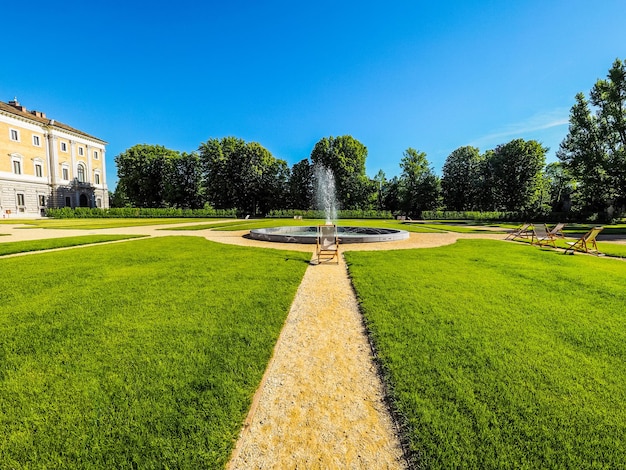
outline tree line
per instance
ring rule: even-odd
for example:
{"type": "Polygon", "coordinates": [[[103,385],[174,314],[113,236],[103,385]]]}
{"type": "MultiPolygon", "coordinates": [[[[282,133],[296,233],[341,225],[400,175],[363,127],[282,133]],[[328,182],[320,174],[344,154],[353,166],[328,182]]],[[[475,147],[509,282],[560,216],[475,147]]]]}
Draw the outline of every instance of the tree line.
{"type": "Polygon", "coordinates": [[[119,181],[111,202],[114,207],[130,206],[144,208],[171,207],[189,209],[203,208],[232,209],[251,215],[263,215],[275,210],[291,209],[304,210],[316,209],[314,189],[316,164],[332,169],[335,178],[339,208],[351,210],[379,210],[418,218],[425,210],[476,211],[515,211],[537,216],[551,212],[564,212],[578,218],[591,214],[601,217],[620,217],[626,204],[626,71],[624,63],[617,59],[605,80],[598,80],[591,91],[589,101],[579,92],[570,114],[569,132],[556,153],[559,161],[546,165],[547,148],[535,140],[515,139],[482,153],[478,148],[467,146],[456,149],[447,157],[440,176],[436,175],[424,152],[411,148],[405,150],[399,162],[400,175],[389,179],[381,169],[372,179],[365,174],[367,147],[350,135],[325,137],[316,143],[309,157],[289,167],[286,161],[276,158],[260,144],[234,137],[210,138],[191,153],[180,152],[157,145],[135,145],[115,157],[119,181]]]}

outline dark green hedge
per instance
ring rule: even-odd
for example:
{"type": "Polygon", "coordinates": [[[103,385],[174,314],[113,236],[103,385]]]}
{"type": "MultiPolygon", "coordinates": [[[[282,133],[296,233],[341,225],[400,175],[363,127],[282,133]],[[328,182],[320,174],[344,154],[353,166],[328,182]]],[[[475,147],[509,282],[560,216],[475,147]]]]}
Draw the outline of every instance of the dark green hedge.
{"type": "Polygon", "coordinates": [[[422,216],[423,220],[465,220],[488,221],[516,221],[525,219],[526,215],[522,213],[518,212],[490,211],[486,212],[476,211],[423,211],[422,216]]]}
{"type": "MultiPolygon", "coordinates": [[[[394,215],[389,211],[361,210],[339,210],[337,213],[337,219],[392,219],[394,215]]],[[[307,219],[325,219],[325,212],[320,210],[272,210],[265,217],[272,218],[292,218],[295,216],[301,217],[307,219]]]]}
{"type": "Polygon", "coordinates": [[[113,208],[109,209],[89,208],[71,208],[68,207],[59,209],[47,209],[46,216],[54,218],[208,218],[212,217],[225,218],[232,218],[236,217],[236,210],[196,209],[158,208],[113,208]]]}

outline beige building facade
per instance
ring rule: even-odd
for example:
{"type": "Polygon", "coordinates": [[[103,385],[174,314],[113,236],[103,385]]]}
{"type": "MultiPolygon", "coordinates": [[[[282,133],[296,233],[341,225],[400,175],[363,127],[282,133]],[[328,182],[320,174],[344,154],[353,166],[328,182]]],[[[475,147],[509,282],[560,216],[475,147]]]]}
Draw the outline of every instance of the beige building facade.
{"type": "Polygon", "coordinates": [[[0,218],[35,217],[44,215],[47,208],[78,207],[109,207],[108,189],[106,183],[105,148],[106,142],[48,117],[42,112],[28,110],[15,99],[7,103],[0,101],[0,218]]]}

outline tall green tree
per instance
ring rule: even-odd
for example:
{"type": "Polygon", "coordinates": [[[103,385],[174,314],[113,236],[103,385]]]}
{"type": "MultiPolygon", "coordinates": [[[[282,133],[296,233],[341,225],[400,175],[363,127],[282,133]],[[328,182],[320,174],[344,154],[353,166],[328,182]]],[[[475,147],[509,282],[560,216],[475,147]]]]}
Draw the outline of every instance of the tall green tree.
{"type": "Polygon", "coordinates": [[[170,161],[179,157],[179,153],[159,145],[138,144],[115,156],[118,176],[118,187],[130,204],[136,207],[155,208],[167,206],[165,192],[168,168],[170,167],[170,161]]]}
{"type": "Polygon", "coordinates": [[[402,207],[401,200],[400,191],[401,185],[399,176],[395,176],[383,184],[382,191],[382,210],[386,210],[396,214],[400,212],[402,207]]]}
{"type": "Polygon", "coordinates": [[[313,209],[314,203],[313,172],[313,168],[308,159],[304,159],[292,166],[289,181],[289,202],[290,208],[295,209],[306,210],[313,209]]]}
{"type": "Polygon", "coordinates": [[[203,174],[203,185],[208,202],[215,207],[221,209],[235,208],[253,215],[266,213],[272,209],[285,207],[289,169],[286,162],[275,158],[267,149],[255,142],[249,143],[234,137],[226,137],[222,139],[211,139],[200,145],[198,151],[203,174]]]}
{"type": "Polygon", "coordinates": [[[444,206],[449,210],[462,211],[478,209],[478,195],[480,188],[481,155],[478,148],[466,146],[455,150],[447,157],[442,170],[441,187],[444,206]]]}
{"type": "Polygon", "coordinates": [[[380,211],[384,210],[384,190],[387,184],[387,179],[385,173],[381,168],[378,172],[372,181],[374,185],[375,190],[375,206],[376,210],[380,211]]]}
{"type": "Polygon", "coordinates": [[[481,157],[478,167],[478,173],[476,185],[476,189],[477,193],[475,197],[478,209],[482,211],[489,211],[500,210],[497,201],[498,183],[495,179],[494,160],[493,155],[495,150],[489,149],[481,157]]]}
{"type": "Polygon", "coordinates": [[[241,197],[241,207],[253,214],[265,214],[273,209],[284,208],[287,202],[289,167],[285,161],[277,159],[266,149],[256,142],[246,144],[244,153],[242,177],[243,181],[243,193],[241,197]]]}
{"type": "Polygon", "coordinates": [[[239,197],[242,192],[241,181],[241,169],[236,167],[246,143],[241,139],[233,137],[225,137],[221,139],[212,138],[201,144],[198,150],[203,176],[203,184],[206,200],[214,207],[218,209],[230,209],[240,207],[239,197]]]}
{"type": "Polygon", "coordinates": [[[617,58],[604,81],[599,79],[590,92],[590,102],[587,101],[583,93],[577,93],[575,103],[570,112],[570,124],[568,134],[560,146],[557,156],[578,183],[576,195],[580,206],[585,210],[602,211],[611,205],[622,207],[626,204],[626,64],[617,58]],[[594,107],[595,113],[590,109],[590,104],[594,107]]]}
{"type": "Polygon", "coordinates": [[[362,209],[367,208],[372,186],[365,172],[365,163],[367,155],[367,148],[351,136],[347,135],[336,137],[326,137],[317,142],[311,154],[311,160],[314,165],[320,164],[332,171],[334,175],[339,206],[343,209],[362,209]]]}
{"type": "Polygon", "coordinates": [[[534,209],[540,201],[543,184],[542,172],[545,166],[545,157],[548,150],[535,140],[514,139],[509,143],[497,146],[493,153],[488,156],[488,167],[491,174],[487,176],[491,179],[494,189],[494,199],[497,209],[508,211],[522,211],[534,209]]]}
{"type": "Polygon", "coordinates": [[[424,210],[432,210],[437,209],[440,193],[440,184],[439,179],[431,168],[424,152],[420,152],[412,148],[408,148],[404,153],[400,165],[402,172],[400,178],[400,199],[403,211],[409,216],[419,218],[424,210]]]}
{"type": "Polygon", "coordinates": [[[547,184],[547,188],[549,196],[549,203],[552,211],[557,212],[566,212],[570,210],[571,206],[571,196],[574,191],[576,184],[567,170],[561,162],[552,162],[547,165],[544,173],[547,184]]]}
{"type": "Polygon", "coordinates": [[[167,205],[185,209],[197,209],[202,207],[204,202],[203,198],[202,177],[202,173],[200,165],[200,159],[196,153],[182,153],[176,157],[168,159],[165,176],[165,183],[164,198],[167,205]]]}

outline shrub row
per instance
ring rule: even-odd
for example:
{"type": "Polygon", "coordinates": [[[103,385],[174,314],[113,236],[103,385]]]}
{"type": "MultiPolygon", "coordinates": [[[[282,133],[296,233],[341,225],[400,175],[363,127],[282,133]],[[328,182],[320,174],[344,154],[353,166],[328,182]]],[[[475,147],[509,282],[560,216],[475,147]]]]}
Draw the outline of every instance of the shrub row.
{"type": "Polygon", "coordinates": [[[567,222],[594,223],[614,223],[619,221],[612,219],[605,213],[587,213],[570,211],[568,212],[516,212],[494,211],[487,212],[471,211],[423,211],[422,218],[426,220],[460,220],[489,221],[515,222],[530,221],[540,221],[548,223],[567,222]]]}
{"type": "MultiPolygon", "coordinates": [[[[363,210],[339,210],[337,213],[337,219],[393,219],[393,214],[389,211],[363,210]]],[[[291,210],[274,210],[269,212],[265,217],[272,218],[292,218],[295,216],[301,217],[307,219],[325,219],[325,212],[320,210],[291,210]]]]}
{"type": "Polygon", "coordinates": [[[424,211],[422,214],[422,218],[426,220],[465,220],[488,221],[518,221],[526,218],[525,214],[518,212],[490,211],[489,212],[475,211],[424,211]]]}
{"type": "Polygon", "coordinates": [[[237,216],[235,209],[223,210],[218,210],[210,208],[200,209],[158,208],[129,208],[131,207],[106,209],[94,208],[74,208],[66,207],[58,209],[47,209],[46,216],[54,218],[156,218],[208,218],[212,217],[225,218],[232,218],[237,216]]]}

